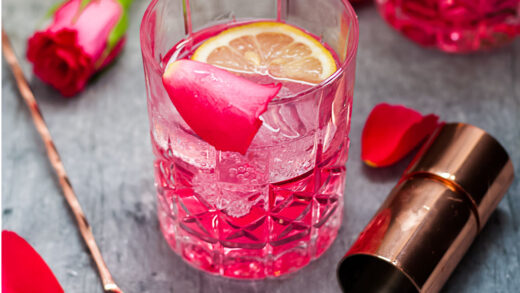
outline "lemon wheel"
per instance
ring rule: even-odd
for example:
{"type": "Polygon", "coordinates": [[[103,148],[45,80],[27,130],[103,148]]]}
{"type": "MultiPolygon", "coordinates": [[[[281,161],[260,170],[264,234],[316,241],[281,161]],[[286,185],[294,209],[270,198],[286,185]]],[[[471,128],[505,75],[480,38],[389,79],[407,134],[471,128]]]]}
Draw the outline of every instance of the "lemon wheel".
{"type": "Polygon", "coordinates": [[[336,63],[331,53],[316,39],[300,29],[287,24],[276,22],[256,22],[233,27],[223,31],[217,35],[206,40],[197,49],[192,56],[192,60],[208,63],[232,71],[269,75],[276,78],[289,79],[312,83],[318,83],[330,76],[336,71],[336,63]]]}

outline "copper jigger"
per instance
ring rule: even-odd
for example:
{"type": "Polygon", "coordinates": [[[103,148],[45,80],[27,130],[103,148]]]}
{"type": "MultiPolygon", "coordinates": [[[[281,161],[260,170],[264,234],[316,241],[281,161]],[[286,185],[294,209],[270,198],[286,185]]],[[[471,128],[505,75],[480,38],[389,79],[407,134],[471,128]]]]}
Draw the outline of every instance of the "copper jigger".
{"type": "Polygon", "coordinates": [[[338,267],[338,278],[344,292],[382,293],[387,292],[405,293],[410,292],[439,292],[444,284],[512,183],[514,172],[512,163],[503,147],[493,137],[475,126],[459,123],[441,125],[421,149],[379,210],[360,235],[338,267]]]}

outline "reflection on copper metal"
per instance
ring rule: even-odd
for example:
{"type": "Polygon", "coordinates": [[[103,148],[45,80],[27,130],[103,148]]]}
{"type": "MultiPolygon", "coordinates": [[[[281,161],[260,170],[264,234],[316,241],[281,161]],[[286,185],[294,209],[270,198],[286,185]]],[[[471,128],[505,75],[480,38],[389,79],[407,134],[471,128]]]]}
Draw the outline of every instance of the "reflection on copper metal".
{"type": "Polygon", "coordinates": [[[430,139],[417,156],[407,171],[408,176],[412,176],[417,173],[426,173],[446,179],[451,184],[469,195],[474,202],[481,223],[485,223],[504,195],[512,182],[514,175],[513,165],[507,153],[497,141],[483,130],[467,124],[458,123],[447,125],[438,130],[436,135],[430,139]],[[450,178],[443,175],[451,174],[450,178]]]}
{"type": "Polygon", "coordinates": [[[501,145],[487,133],[477,127],[460,123],[442,125],[423,146],[399,182],[341,262],[337,272],[343,292],[439,292],[444,284],[512,183],[514,171],[509,157],[501,145]]]}
{"type": "Polygon", "coordinates": [[[55,146],[49,131],[46,125],[37,103],[24,75],[12,48],[8,37],[4,30],[2,30],[2,45],[4,57],[11,68],[21,95],[29,109],[35,126],[43,141],[46,149],[49,160],[57,176],[65,198],[76,219],[78,227],[85,242],[96,264],[103,286],[104,292],[123,293],[114,281],[103,259],[100,251],[96,243],[90,226],[83,212],[67,175],[63,164],[55,146]]]}

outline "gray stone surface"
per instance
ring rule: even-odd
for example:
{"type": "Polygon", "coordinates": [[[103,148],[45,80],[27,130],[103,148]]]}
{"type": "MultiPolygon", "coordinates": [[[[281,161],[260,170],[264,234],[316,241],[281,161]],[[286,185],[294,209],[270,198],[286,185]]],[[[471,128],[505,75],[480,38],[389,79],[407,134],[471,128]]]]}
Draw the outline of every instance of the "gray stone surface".
{"type": "MultiPolygon", "coordinates": [[[[84,92],[73,99],[66,100],[32,75],[28,62],[22,59],[22,64],[33,88],[49,127],[105,259],[116,280],[125,292],[340,292],[335,277],[335,265],[371,217],[396,181],[412,156],[392,167],[374,170],[364,166],[360,160],[360,133],[367,115],[373,106],[380,102],[402,103],[426,113],[433,112],[439,114],[443,120],[469,122],[490,132],[501,142],[513,157],[516,173],[520,175],[520,41],[491,53],[455,56],[420,48],[401,37],[386,25],[371,6],[359,9],[360,35],[351,146],[345,202],[344,222],[337,239],[325,255],[299,272],[283,279],[256,282],[238,281],[213,277],[189,267],[169,249],[159,230],[156,214],[145,92],[138,36],[139,23],[148,2],[136,0],[131,10],[131,20],[126,47],[116,64],[92,82],[84,92]]],[[[102,292],[95,268],[75,227],[74,220],[65,203],[39,137],[33,126],[28,112],[16,90],[11,74],[3,61],[2,66],[2,211],[3,229],[14,230],[29,241],[50,265],[66,292],[102,292]]],[[[444,292],[518,292],[520,283],[520,183],[517,178],[483,231],[462,261],[445,287],[444,292]]],[[[4,0],[2,4],[3,23],[20,58],[24,56],[26,41],[53,0],[4,0]]]]}

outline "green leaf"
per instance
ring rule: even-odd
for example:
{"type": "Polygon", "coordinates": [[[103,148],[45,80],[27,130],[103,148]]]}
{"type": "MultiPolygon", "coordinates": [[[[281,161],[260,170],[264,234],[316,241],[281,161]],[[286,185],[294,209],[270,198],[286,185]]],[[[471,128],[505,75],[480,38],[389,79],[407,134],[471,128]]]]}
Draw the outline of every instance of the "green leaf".
{"type": "Polygon", "coordinates": [[[67,0],[66,0],[55,3],[51,7],[47,12],[44,17],[44,19],[48,19],[52,17],[61,6],[66,3],[67,0]]]}
{"type": "Polygon", "coordinates": [[[93,0],[81,0],[79,8],[79,12],[80,12],[93,0]]]}
{"type": "Polygon", "coordinates": [[[128,9],[133,1],[134,0],[117,0],[120,4],[121,2],[121,4],[125,10],[129,10],[128,9]]]}
{"type": "Polygon", "coordinates": [[[97,61],[96,68],[102,65],[104,61],[110,54],[114,48],[125,34],[129,25],[128,20],[128,15],[127,10],[132,1],[133,0],[117,0],[121,5],[123,9],[121,17],[108,36],[107,45],[103,53],[101,58],[97,61]]]}
{"type": "Polygon", "coordinates": [[[99,67],[103,64],[104,60],[108,57],[114,48],[125,34],[127,30],[128,26],[128,15],[127,11],[130,5],[133,0],[114,0],[121,4],[122,8],[122,12],[121,16],[119,20],[114,27],[109,33],[107,41],[107,45],[103,52],[101,58],[97,62],[95,66],[99,67]]]}
{"type": "Polygon", "coordinates": [[[72,19],[72,23],[75,23],[79,17],[80,15],[86,7],[92,0],[81,0],[80,4],[75,14],[72,19]]]}
{"type": "Polygon", "coordinates": [[[124,35],[125,34],[128,27],[128,16],[127,14],[124,10],[122,16],[116,25],[110,33],[108,37],[107,44],[107,48],[110,52],[124,35]]]}
{"type": "Polygon", "coordinates": [[[120,19],[116,25],[110,33],[108,37],[107,44],[107,49],[109,53],[115,46],[116,46],[119,41],[124,35],[125,34],[129,24],[128,23],[128,18],[127,11],[130,5],[133,0],[117,0],[122,6],[123,8],[122,15],[120,19]]]}

